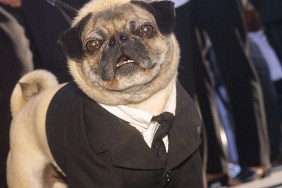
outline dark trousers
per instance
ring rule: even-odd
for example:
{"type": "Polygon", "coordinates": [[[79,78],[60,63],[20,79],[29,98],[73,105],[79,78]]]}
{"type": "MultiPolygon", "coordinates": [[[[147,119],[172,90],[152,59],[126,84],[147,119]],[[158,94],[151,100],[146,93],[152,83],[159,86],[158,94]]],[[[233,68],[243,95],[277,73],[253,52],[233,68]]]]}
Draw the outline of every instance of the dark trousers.
{"type": "Polygon", "coordinates": [[[281,153],[281,120],[279,111],[278,98],[274,83],[272,82],[267,64],[267,63],[259,48],[255,43],[250,40],[250,54],[251,58],[253,61],[260,80],[261,85],[263,94],[264,104],[266,114],[266,118],[269,138],[270,143],[271,159],[273,160],[278,159],[281,153]]]}
{"type": "MultiPolygon", "coordinates": [[[[214,99],[214,87],[213,78],[210,73],[210,68],[206,60],[205,53],[205,40],[198,40],[208,35],[212,43],[215,53],[220,73],[229,95],[232,112],[234,119],[236,143],[238,148],[238,153],[241,166],[256,166],[269,163],[269,150],[268,137],[266,127],[266,122],[260,83],[254,67],[246,52],[246,38],[244,29],[240,14],[239,3],[235,0],[217,0],[213,1],[205,0],[191,0],[186,7],[186,14],[190,13],[189,21],[185,20],[180,23],[180,11],[177,11],[177,25],[186,26],[187,30],[181,30],[191,37],[187,40],[185,45],[184,40],[180,38],[176,26],[176,34],[180,42],[180,46],[187,45],[190,51],[182,51],[182,56],[188,56],[187,62],[181,62],[182,64],[193,63],[193,79],[196,96],[199,102],[200,108],[207,131],[208,143],[208,173],[222,172],[224,167],[220,166],[222,163],[222,159],[219,155],[225,152],[219,152],[222,144],[218,142],[218,131],[215,127],[220,127],[220,123],[214,99]]],[[[190,72],[189,67],[180,72],[179,76],[181,82],[186,82],[185,77],[181,76],[190,72]]],[[[181,68],[186,66],[180,65],[181,68]]],[[[185,14],[184,10],[181,14],[185,14]]]]}
{"type": "Polygon", "coordinates": [[[219,122],[219,116],[218,111],[210,107],[215,105],[215,99],[214,101],[215,92],[213,83],[213,78],[209,74],[205,66],[197,39],[195,29],[193,26],[195,21],[192,18],[192,7],[190,3],[188,3],[176,9],[176,22],[175,33],[179,43],[181,52],[181,56],[180,63],[178,71],[179,79],[181,83],[185,89],[194,99],[200,107],[201,115],[202,113],[205,126],[205,131],[207,134],[207,138],[203,135],[203,139],[207,139],[207,143],[203,140],[201,147],[203,162],[208,162],[208,171],[224,171],[223,164],[224,160],[225,160],[222,154],[223,150],[222,150],[220,142],[216,135],[215,122],[219,122]],[[209,95],[198,95],[198,93],[209,93],[209,95]],[[207,153],[208,159],[203,158],[207,153]],[[214,148],[210,149],[206,150],[206,148],[214,148]]]}
{"type": "MultiPolygon", "coordinates": [[[[200,37],[196,31],[195,25],[192,12],[192,8],[191,3],[188,3],[176,9],[176,24],[175,33],[179,43],[180,44],[181,54],[180,64],[178,72],[179,72],[179,78],[181,83],[188,92],[194,99],[198,103],[204,121],[207,138],[206,146],[202,145],[203,150],[208,147],[208,151],[205,151],[208,157],[207,160],[208,163],[207,170],[209,173],[216,172],[220,172],[225,171],[224,164],[225,158],[223,152],[221,142],[217,136],[216,124],[219,125],[219,115],[217,109],[211,107],[216,105],[215,102],[215,88],[214,81],[213,77],[209,74],[209,70],[204,63],[201,48],[202,48],[201,44],[197,42],[197,37],[200,37]]],[[[205,156],[204,152],[201,156],[205,156]]],[[[206,142],[202,142],[203,145],[206,142]]]]}
{"type": "MultiPolygon", "coordinates": [[[[278,58],[282,66],[282,20],[279,21],[266,23],[264,26],[265,28],[265,33],[269,42],[270,43],[278,58]]],[[[281,121],[282,119],[282,79],[275,81],[275,85],[278,96],[279,102],[280,113],[281,121]]]]}
{"type": "Polygon", "coordinates": [[[263,103],[263,97],[261,87],[257,73],[252,62],[247,54],[246,37],[240,13],[240,6],[237,0],[218,0],[214,1],[198,0],[195,3],[194,13],[195,13],[197,22],[202,30],[206,31],[212,43],[215,53],[220,73],[229,95],[231,108],[235,127],[235,134],[240,165],[245,166],[255,166],[269,163],[269,144],[267,132],[265,113],[263,103]]]}

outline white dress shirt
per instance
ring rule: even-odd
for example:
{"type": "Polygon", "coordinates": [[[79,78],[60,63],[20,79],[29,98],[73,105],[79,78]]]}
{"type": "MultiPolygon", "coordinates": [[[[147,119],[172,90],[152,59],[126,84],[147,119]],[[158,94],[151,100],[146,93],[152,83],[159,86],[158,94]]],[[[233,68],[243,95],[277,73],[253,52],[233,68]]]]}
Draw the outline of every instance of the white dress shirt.
{"type": "Polygon", "coordinates": [[[175,3],[175,8],[177,8],[189,2],[189,0],[169,0],[175,3]]]}
{"type": "Polygon", "coordinates": [[[276,54],[273,49],[269,43],[263,30],[258,30],[260,31],[252,32],[248,32],[248,37],[250,37],[255,44],[259,47],[262,54],[265,59],[268,66],[270,72],[271,80],[276,81],[282,79],[282,69],[281,64],[276,54]]]}
{"type": "MultiPolygon", "coordinates": [[[[112,106],[102,104],[98,104],[101,106],[109,112],[123,120],[127,122],[132,126],[136,128],[142,134],[145,141],[150,148],[152,144],[153,138],[159,126],[160,125],[156,122],[151,122],[151,120],[154,115],[142,110],[122,105],[112,106]]],[[[165,107],[165,111],[169,112],[175,115],[176,103],[176,86],[174,86],[173,90],[165,107]]],[[[165,136],[163,139],[166,149],[167,152],[168,150],[168,146],[169,142],[168,140],[168,136],[165,136]]]]}

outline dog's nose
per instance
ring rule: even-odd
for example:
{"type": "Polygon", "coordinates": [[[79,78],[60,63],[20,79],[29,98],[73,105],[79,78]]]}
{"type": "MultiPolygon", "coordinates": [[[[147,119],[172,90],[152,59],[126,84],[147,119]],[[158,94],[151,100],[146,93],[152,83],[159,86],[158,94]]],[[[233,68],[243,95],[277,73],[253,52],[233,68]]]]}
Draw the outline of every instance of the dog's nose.
{"type": "Polygon", "coordinates": [[[120,41],[123,42],[127,40],[128,38],[128,36],[126,34],[122,33],[120,33],[119,36],[120,41]]]}
{"type": "Polygon", "coordinates": [[[128,40],[129,37],[124,33],[119,33],[115,35],[110,38],[109,42],[109,46],[113,47],[117,45],[119,45],[123,43],[127,40],[128,40]]]}

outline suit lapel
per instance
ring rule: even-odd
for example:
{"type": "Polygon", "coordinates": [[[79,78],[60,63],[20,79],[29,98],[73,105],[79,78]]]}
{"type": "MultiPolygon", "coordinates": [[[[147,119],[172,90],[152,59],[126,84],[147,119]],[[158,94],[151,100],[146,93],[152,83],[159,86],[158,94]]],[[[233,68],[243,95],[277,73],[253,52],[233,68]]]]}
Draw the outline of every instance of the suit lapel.
{"type": "Polygon", "coordinates": [[[122,123],[122,120],[113,115],[100,106],[95,102],[90,99],[86,98],[83,102],[84,117],[83,118],[86,133],[91,146],[96,153],[101,153],[105,151],[110,151],[112,159],[113,165],[119,167],[137,169],[159,169],[164,168],[164,165],[148,146],[145,142],[140,132],[135,128],[126,123],[122,123]]]}
{"type": "Polygon", "coordinates": [[[197,126],[201,126],[201,122],[198,111],[196,110],[195,105],[190,97],[184,90],[178,82],[177,87],[177,102],[176,115],[174,121],[173,127],[169,133],[169,143],[168,162],[166,168],[168,170],[172,169],[178,165],[186,159],[199,147],[200,143],[200,137],[197,131],[197,126]]]}

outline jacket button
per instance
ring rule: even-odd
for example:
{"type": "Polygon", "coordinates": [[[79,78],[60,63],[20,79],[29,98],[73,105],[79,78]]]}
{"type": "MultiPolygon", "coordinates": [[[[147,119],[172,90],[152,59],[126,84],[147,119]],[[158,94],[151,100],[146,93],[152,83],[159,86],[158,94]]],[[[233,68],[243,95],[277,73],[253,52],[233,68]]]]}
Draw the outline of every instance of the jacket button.
{"type": "Polygon", "coordinates": [[[171,171],[168,171],[166,175],[166,181],[167,183],[170,182],[171,176],[171,171]]]}
{"type": "Polygon", "coordinates": [[[163,186],[167,185],[170,181],[171,179],[171,172],[173,171],[169,171],[165,174],[163,174],[162,183],[163,186]]]}

